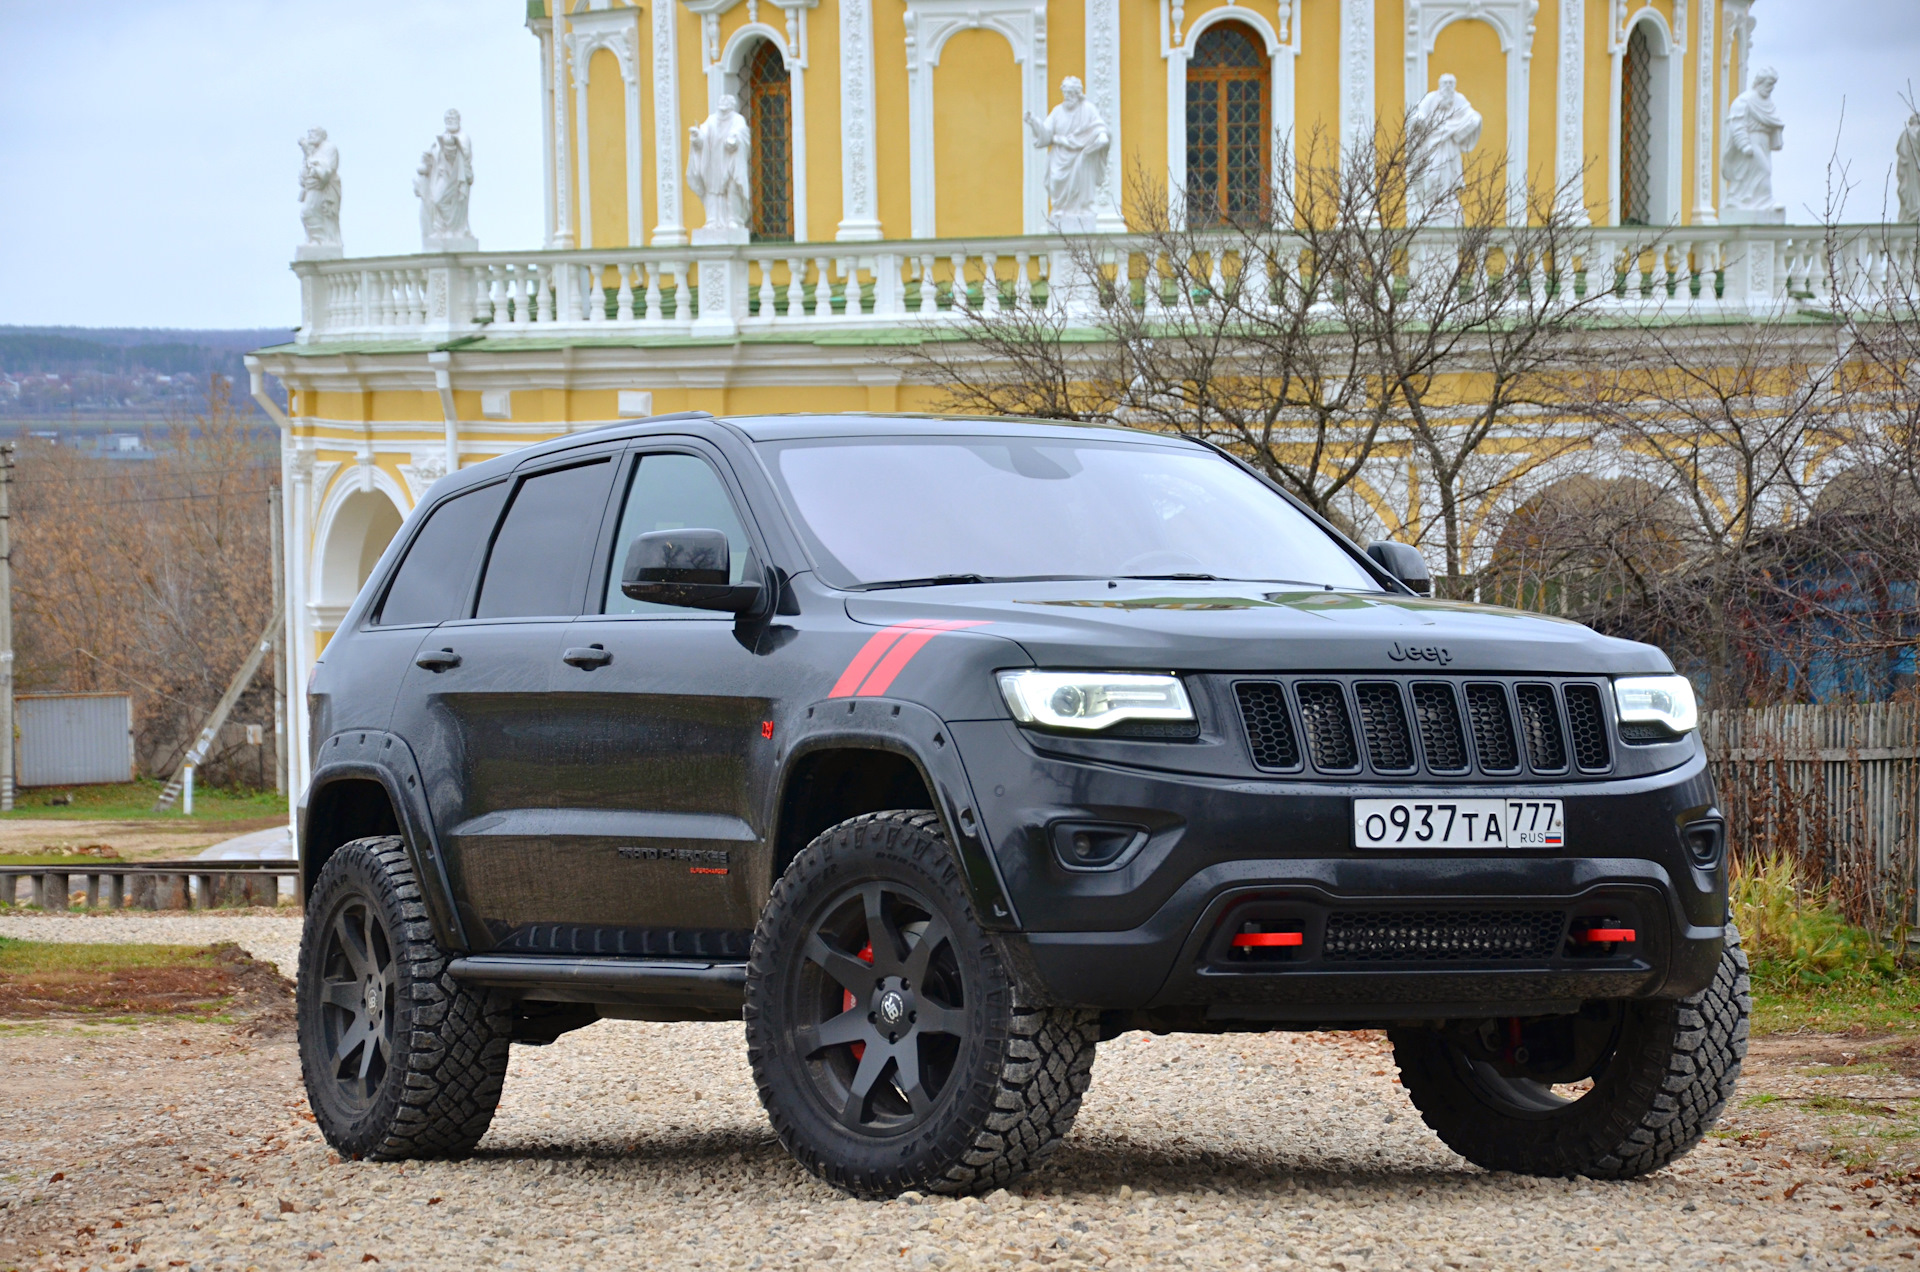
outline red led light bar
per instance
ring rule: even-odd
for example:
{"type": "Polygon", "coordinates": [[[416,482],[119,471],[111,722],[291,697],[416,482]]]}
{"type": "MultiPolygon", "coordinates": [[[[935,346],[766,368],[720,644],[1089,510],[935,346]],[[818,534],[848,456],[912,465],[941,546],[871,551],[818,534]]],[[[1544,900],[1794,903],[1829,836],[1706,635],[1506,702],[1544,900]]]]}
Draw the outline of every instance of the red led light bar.
{"type": "Polygon", "coordinates": [[[1262,947],[1294,947],[1303,945],[1304,934],[1299,932],[1272,932],[1268,933],[1243,933],[1233,936],[1232,945],[1237,948],[1262,947]]]}

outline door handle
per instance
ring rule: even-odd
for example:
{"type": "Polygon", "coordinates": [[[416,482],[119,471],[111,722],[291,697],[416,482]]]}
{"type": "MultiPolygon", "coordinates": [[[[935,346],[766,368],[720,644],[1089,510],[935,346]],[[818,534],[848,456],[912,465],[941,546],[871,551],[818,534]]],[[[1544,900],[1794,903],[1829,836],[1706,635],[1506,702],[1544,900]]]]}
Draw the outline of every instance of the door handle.
{"type": "Polygon", "coordinates": [[[415,659],[416,666],[437,673],[459,666],[462,661],[461,656],[449,648],[419,653],[415,659]]]}
{"type": "Polygon", "coordinates": [[[608,664],[613,660],[613,655],[602,646],[597,644],[592,646],[569,648],[563,653],[562,661],[577,668],[589,671],[608,664]]]}

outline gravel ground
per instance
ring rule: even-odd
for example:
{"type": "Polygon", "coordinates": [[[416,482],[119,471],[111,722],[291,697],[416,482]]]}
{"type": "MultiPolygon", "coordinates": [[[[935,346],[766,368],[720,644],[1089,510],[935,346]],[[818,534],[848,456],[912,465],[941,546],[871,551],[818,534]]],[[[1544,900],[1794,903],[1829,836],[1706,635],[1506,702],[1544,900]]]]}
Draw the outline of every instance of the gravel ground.
{"type": "MultiPolygon", "coordinates": [[[[1399,1089],[1384,1041],[1370,1034],[1123,1038],[1102,1047],[1079,1126],[1042,1171],[986,1199],[851,1201],[801,1172],[775,1143],[751,1089],[740,1025],[604,1022],[544,1048],[516,1048],[500,1112],[473,1159],[385,1166],[335,1160],[307,1119],[292,1044],[217,1025],[0,1026],[0,1268],[283,1268],[379,1262],[405,1268],[808,1267],[1141,1266],[1375,1268],[1915,1267],[1920,1194],[1833,1165],[1805,1103],[1827,1078],[1762,1053],[1721,1132],[1673,1169],[1627,1185],[1485,1174],[1440,1147],[1399,1089]]],[[[291,971],[298,920],[266,917],[0,918],[0,934],[46,939],[235,941],[291,971]]],[[[1920,1084],[1893,1074],[1834,1077],[1832,1090],[1906,1100],[1920,1084]]]]}

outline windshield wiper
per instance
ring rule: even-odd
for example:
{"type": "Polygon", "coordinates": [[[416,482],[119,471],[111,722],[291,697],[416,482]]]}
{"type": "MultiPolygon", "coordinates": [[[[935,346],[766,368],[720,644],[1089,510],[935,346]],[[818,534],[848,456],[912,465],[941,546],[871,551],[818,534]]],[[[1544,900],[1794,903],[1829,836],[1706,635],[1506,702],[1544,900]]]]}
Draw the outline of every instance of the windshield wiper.
{"type": "Polygon", "coordinates": [[[1176,573],[1124,575],[1117,577],[1136,580],[1205,581],[1225,581],[1221,577],[1209,573],[1191,572],[1178,572],[1176,573]]]}
{"type": "Polygon", "coordinates": [[[953,573],[917,578],[871,582],[858,585],[860,590],[881,590],[929,586],[1063,581],[1086,581],[1094,576],[1062,575],[990,576],[972,573],[953,573]]]}

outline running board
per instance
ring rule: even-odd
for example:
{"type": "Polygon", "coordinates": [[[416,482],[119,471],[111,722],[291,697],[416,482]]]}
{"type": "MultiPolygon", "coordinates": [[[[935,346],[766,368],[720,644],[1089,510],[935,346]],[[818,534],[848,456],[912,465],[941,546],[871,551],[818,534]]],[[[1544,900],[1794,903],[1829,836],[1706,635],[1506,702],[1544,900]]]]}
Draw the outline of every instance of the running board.
{"type": "Polygon", "coordinates": [[[717,963],[626,958],[511,955],[476,955],[452,960],[447,972],[462,982],[508,991],[517,999],[658,1008],[675,1014],[655,1018],[701,1019],[738,1019],[744,1004],[745,962],[717,963]]]}

